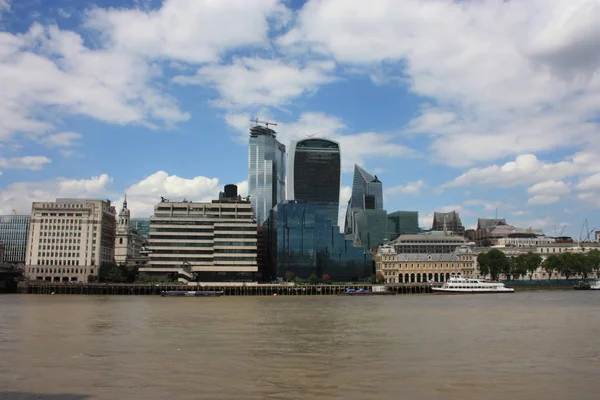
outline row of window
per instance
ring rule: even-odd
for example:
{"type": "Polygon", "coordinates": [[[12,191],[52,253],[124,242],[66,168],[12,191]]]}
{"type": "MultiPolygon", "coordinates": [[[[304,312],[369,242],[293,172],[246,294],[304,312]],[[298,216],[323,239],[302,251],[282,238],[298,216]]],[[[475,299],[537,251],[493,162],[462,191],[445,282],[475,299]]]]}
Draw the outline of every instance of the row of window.
{"type": "MultiPolygon", "coordinates": [[[[75,266],[79,265],[79,260],[64,260],[60,259],[58,260],[54,260],[38,259],[37,261],[37,265],[64,265],[75,266]]],[[[92,260],[91,264],[94,265],[96,261],[92,260]]]]}
{"type": "MultiPolygon", "coordinates": [[[[383,269],[432,269],[431,264],[415,264],[417,265],[411,263],[409,268],[409,264],[385,264],[385,262],[382,266],[383,269]]],[[[445,267],[447,269],[459,267],[460,266],[454,263],[451,264],[446,262],[445,267]]],[[[433,269],[438,269],[438,263],[433,263],[433,269]]],[[[439,269],[444,269],[444,264],[439,264],[439,269]]]]}
{"type": "MultiPolygon", "coordinates": [[[[81,268],[49,268],[29,267],[27,272],[32,273],[55,273],[64,274],[62,273],[71,274],[71,273],[78,274],[85,273],[85,269],[81,268]]],[[[93,274],[94,272],[94,268],[90,268],[90,273],[93,274]]]]}
{"type": "Polygon", "coordinates": [[[78,244],[77,246],[73,245],[60,245],[56,244],[58,245],[42,245],[40,246],[40,250],[80,250],[80,246],[78,244]]]}

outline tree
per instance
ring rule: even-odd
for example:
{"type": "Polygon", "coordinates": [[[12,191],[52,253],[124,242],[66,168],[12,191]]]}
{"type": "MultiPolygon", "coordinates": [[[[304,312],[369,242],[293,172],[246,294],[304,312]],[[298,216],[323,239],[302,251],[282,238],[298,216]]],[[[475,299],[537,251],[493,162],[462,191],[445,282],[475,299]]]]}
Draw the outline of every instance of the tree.
{"type": "Polygon", "coordinates": [[[512,272],[513,276],[518,278],[527,274],[526,259],[526,255],[524,254],[520,254],[520,255],[514,258],[514,263],[512,272]]]}
{"type": "Polygon", "coordinates": [[[510,263],[508,259],[505,254],[501,251],[497,249],[493,249],[485,253],[478,254],[477,260],[479,264],[479,268],[481,272],[484,276],[490,275],[493,280],[497,280],[500,273],[510,268],[510,263]]]}
{"type": "Polygon", "coordinates": [[[516,257],[512,256],[511,257],[507,257],[508,263],[504,264],[501,273],[505,275],[507,280],[511,280],[513,273],[515,269],[516,259],[516,257]]]}
{"type": "Polygon", "coordinates": [[[523,255],[523,261],[525,269],[530,275],[530,279],[532,279],[533,275],[538,269],[542,263],[542,259],[540,255],[532,252],[529,252],[523,255]]]}
{"type": "Polygon", "coordinates": [[[543,261],[542,265],[543,269],[549,274],[550,278],[554,272],[554,271],[558,271],[561,269],[561,265],[562,261],[557,254],[553,254],[551,255],[550,255],[543,261]]]}
{"type": "Polygon", "coordinates": [[[332,280],[329,274],[325,273],[322,276],[321,281],[325,284],[331,284],[332,282],[332,280]]]}
{"type": "Polygon", "coordinates": [[[287,271],[285,274],[284,280],[288,282],[290,282],[294,281],[295,277],[295,274],[291,271],[287,271]]]}
{"type": "Polygon", "coordinates": [[[596,277],[600,277],[600,250],[596,249],[592,250],[586,254],[586,262],[588,263],[591,273],[596,273],[596,277]]]}
{"type": "Polygon", "coordinates": [[[318,283],[319,283],[319,279],[317,275],[313,272],[309,277],[308,280],[310,284],[314,285],[318,283]]]}
{"type": "Polygon", "coordinates": [[[376,275],[376,281],[377,283],[381,283],[385,282],[385,278],[382,272],[377,272],[376,275]]]}
{"type": "Polygon", "coordinates": [[[557,263],[557,270],[560,274],[564,275],[567,280],[576,273],[578,267],[577,264],[580,260],[576,257],[572,257],[575,255],[572,253],[562,253],[557,255],[556,261],[557,263]]]}
{"type": "MultiPolygon", "coordinates": [[[[587,279],[589,274],[593,273],[592,267],[588,259],[587,254],[579,253],[572,253],[571,261],[573,264],[574,272],[579,275],[581,275],[583,279],[587,279]]],[[[567,252],[562,254],[568,254],[567,252]]]]}

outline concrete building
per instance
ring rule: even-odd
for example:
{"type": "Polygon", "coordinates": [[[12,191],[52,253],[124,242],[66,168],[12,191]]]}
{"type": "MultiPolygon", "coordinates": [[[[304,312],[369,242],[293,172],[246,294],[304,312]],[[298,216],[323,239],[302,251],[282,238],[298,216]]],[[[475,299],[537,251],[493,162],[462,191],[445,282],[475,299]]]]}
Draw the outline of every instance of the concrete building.
{"type": "Polygon", "coordinates": [[[127,200],[125,196],[122,208],[119,212],[115,238],[115,263],[120,264],[124,264],[139,258],[143,247],[148,242],[146,238],[130,226],[130,211],[127,207],[127,200]]]}
{"type": "Polygon", "coordinates": [[[397,211],[387,215],[388,223],[388,237],[390,241],[397,239],[400,235],[409,234],[417,234],[420,232],[418,220],[418,211],[397,211]]]}
{"type": "Polygon", "coordinates": [[[398,254],[405,253],[418,253],[422,254],[445,253],[453,253],[459,246],[473,246],[474,244],[469,242],[465,237],[452,234],[448,232],[431,231],[425,233],[413,235],[401,235],[395,240],[389,243],[390,246],[393,246],[398,254]]]}
{"type": "Polygon", "coordinates": [[[25,264],[26,258],[27,242],[30,220],[30,215],[4,215],[0,217],[0,241],[4,246],[4,262],[14,264],[25,264]]]}
{"type": "Polygon", "coordinates": [[[338,223],[341,176],[341,156],[339,143],[328,139],[318,138],[311,138],[298,141],[292,141],[288,161],[289,165],[287,170],[288,174],[287,185],[288,192],[287,199],[311,203],[325,210],[328,219],[332,221],[337,227],[338,223]]]}
{"type": "Polygon", "coordinates": [[[447,213],[439,212],[434,212],[434,216],[432,226],[432,231],[448,231],[460,236],[465,236],[465,229],[459,215],[456,211],[446,212],[447,213]]]}
{"type": "Polygon", "coordinates": [[[257,280],[257,226],[250,200],[240,200],[237,196],[209,202],[172,202],[166,199],[155,206],[154,215],[151,219],[150,232],[148,247],[150,259],[148,267],[139,269],[140,277],[165,280],[213,282],[253,282],[257,280]]]}
{"type": "Polygon", "coordinates": [[[56,199],[55,202],[33,202],[27,245],[26,273],[29,280],[43,280],[57,282],[87,282],[89,276],[94,277],[98,276],[100,266],[114,262],[114,251],[116,227],[116,213],[115,209],[108,200],[85,199],[56,199]]]}
{"type": "Polygon", "coordinates": [[[249,148],[248,187],[251,202],[253,207],[258,225],[262,225],[264,221],[268,218],[269,212],[274,206],[285,199],[286,158],[286,150],[285,145],[281,144],[276,138],[276,132],[272,129],[257,124],[250,129],[249,148]]]}
{"type": "Polygon", "coordinates": [[[555,243],[557,239],[550,237],[543,236],[523,237],[514,237],[511,236],[507,237],[502,237],[497,239],[497,243],[494,247],[514,247],[535,248],[547,244],[555,243]]]}
{"type": "Polygon", "coordinates": [[[380,247],[375,257],[376,267],[377,272],[383,275],[386,283],[444,282],[454,276],[471,277],[475,276],[475,265],[472,257],[467,254],[466,246],[449,253],[398,253],[393,245],[385,245],[380,247]]]}
{"type": "Polygon", "coordinates": [[[361,167],[355,164],[352,192],[347,207],[344,230],[347,239],[352,240],[356,246],[363,246],[368,249],[372,249],[376,248],[384,243],[388,236],[387,227],[387,214],[383,207],[383,195],[382,182],[375,176],[370,174],[361,167]]]}

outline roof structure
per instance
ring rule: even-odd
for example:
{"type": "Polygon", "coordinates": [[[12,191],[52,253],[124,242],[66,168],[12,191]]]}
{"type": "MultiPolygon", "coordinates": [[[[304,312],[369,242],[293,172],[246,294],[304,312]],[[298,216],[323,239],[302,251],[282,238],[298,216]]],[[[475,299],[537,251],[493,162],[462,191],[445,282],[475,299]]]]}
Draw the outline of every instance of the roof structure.
{"type": "Polygon", "coordinates": [[[500,219],[496,218],[490,219],[482,218],[478,218],[477,229],[484,230],[482,229],[487,229],[500,225],[507,225],[506,219],[502,218],[500,219]]]}

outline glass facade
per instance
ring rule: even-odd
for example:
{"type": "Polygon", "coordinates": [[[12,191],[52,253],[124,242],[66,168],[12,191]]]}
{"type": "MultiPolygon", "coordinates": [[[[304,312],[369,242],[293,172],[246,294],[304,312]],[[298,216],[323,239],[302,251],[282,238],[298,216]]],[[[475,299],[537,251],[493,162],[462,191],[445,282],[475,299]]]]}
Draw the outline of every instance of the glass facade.
{"type": "Polygon", "coordinates": [[[285,160],[286,150],[285,146],[276,140],[276,131],[258,125],[251,128],[249,142],[249,161],[248,180],[250,200],[255,213],[257,224],[260,225],[268,218],[269,212],[277,203],[285,200],[285,179],[286,175],[285,166],[285,160]]]}
{"type": "Polygon", "coordinates": [[[270,267],[271,280],[284,279],[288,271],[305,280],[313,273],[320,277],[326,273],[335,281],[358,281],[367,279],[373,274],[373,263],[372,256],[361,247],[353,246],[352,241],[345,239],[338,226],[326,215],[326,210],[316,204],[296,201],[286,201],[273,208],[263,230],[265,245],[267,249],[267,262],[270,267]]]}
{"type": "Polygon", "coordinates": [[[130,227],[146,238],[150,237],[149,236],[150,220],[150,218],[130,218],[130,224],[129,222],[130,227]]]}
{"type": "Polygon", "coordinates": [[[5,215],[0,217],[0,243],[4,243],[4,262],[17,264],[26,262],[27,241],[29,229],[30,217],[29,215],[5,215]]]}
{"type": "Polygon", "coordinates": [[[311,139],[293,142],[290,151],[290,164],[288,182],[289,189],[288,194],[288,199],[312,203],[325,211],[326,217],[337,225],[338,218],[341,176],[341,161],[340,148],[337,142],[326,139],[311,139]]]}
{"type": "Polygon", "coordinates": [[[387,214],[385,210],[362,210],[354,213],[355,243],[368,249],[372,250],[383,244],[388,237],[387,226],[387,214]]]}
{"type": "Polygon", "coordinates": [[[418,224],[418,211],[396,211],[388,215],[388,222],[389,240],[394,240],[401,235],[408,234],[416,234],[420,232],[418,224]]]}

